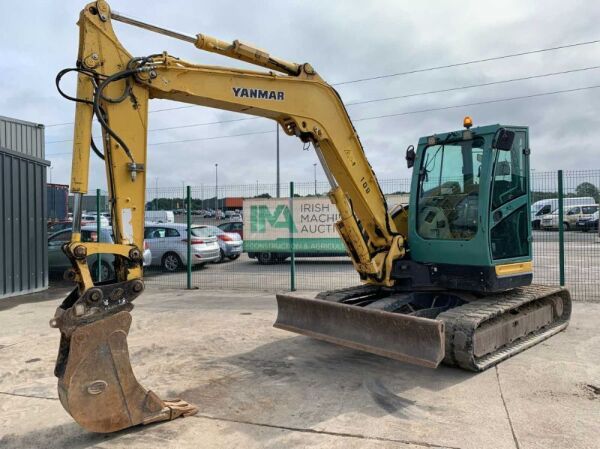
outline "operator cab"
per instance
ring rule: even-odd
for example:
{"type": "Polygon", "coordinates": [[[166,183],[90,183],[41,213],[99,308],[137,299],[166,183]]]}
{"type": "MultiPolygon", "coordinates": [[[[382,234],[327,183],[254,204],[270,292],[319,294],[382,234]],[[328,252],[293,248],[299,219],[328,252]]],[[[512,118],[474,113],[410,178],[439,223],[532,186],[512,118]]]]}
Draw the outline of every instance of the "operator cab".
{"type": "Polygon", "coordinates": [[[427,265],[429,273],[424,275],[423,284],[430,278],[432,284],[446,287],[480,291],[496,291],[531,283],[530,205],[528,192],[529,168],[528,129],[524,127],[494,125],[472,128],[472,121],[468,116],[465,120],[465,129],[421,138],[416,152],[410,146],[406,156],[409,167],[414,165],[411,192],[408,237],[411,261],[427,265]]]}

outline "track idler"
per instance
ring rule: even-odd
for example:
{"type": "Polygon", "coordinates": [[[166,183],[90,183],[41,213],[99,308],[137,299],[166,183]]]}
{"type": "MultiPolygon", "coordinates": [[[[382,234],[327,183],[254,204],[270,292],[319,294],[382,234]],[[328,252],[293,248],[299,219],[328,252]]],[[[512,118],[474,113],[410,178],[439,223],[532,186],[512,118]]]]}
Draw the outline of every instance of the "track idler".
{"type": "Polygon", "coordinates": [[[181,416],[188,416],[197,413],[196,407],[181,400],[163,400],[140,385],[135,376],[130,364],[127,339],[132,319],[129,312],[134,307],[130,303],[143,289],[142,281],[136,280],[102,286],[96,286],[80,296],[76,288],[58,309],[50,324],[61,331],[60,347],[54,374],[58,377],[58,393],[62,405],[78,424],[90,431],[104,433],[113,432],[140,424],[171,420],[181,416]]]}

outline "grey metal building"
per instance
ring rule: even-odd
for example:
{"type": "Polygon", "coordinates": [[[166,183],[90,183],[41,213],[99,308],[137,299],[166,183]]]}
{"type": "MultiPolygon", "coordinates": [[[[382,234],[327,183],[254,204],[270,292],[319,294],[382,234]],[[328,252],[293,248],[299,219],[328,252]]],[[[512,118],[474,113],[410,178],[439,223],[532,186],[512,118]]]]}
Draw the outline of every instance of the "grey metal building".
{"type": "Polygon", "coordinates": [[[39,291],[48,288],[47,245],[47,220],[46,168],[51,164],[44,159],[44,125],[37,124],[0,116],[0,298],[39,291]]]}

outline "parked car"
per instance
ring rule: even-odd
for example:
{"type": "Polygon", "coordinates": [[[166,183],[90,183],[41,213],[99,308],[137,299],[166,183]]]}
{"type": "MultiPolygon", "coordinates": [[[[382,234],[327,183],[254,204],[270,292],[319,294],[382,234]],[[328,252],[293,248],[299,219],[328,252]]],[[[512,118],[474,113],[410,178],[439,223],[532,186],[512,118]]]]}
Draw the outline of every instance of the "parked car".
{"type": "Polygon", "coordinates": [[[242,252],[243,246],[243,241],[241,237],[238,233],[225,231],[216,226],[208,225],[198,225],[199,227],[204,228],[209,235],[217,236],[220,249],[220,257],[218,262],[223,262],[227,258],[231,260],[234,260],[238,258],[242,252]]]}
{"type": "MultiPolygon", "coordinates": [[[[71,240],[72,228],[68,228],[57,232],[49,236],[48,241],[48,268],[49,272],[54,274],[61,273],[72,266],[69,260],[62,250],[63,245],[71,240]]],[[[112,254],[101,254],[101,281],[112,279],[114,275],[113,265],[114,257],[112,254]]],[[[97,228],[91,225],[81,227],[81,238],[82,242],[93,242],[98,240],[97,228]]],[[[98,268],[96,255],[89,255],[88,260],[93,280],[97,281],[98,268]]],[[[113,243],[112,230],[105,227],[100,229],[100,242],[107,243],[113,243]]]]}
{"type": "MultiPolygon", "coordinates": [[[[160,266],[166,271],[173,272],[181,269],[187,265],[187,225],[182,223],[166,223],[160,224],[146,223],[144,237],[152,253],[152,266],[160,266]]],[[[202,226],[194,225],[191,229],[191,239],[192,265],[203,265],[209,262],[220,260],[220,248],[217,238],[202,226]]]]}
{"type": "MultiPolygon", "coordinates": [[[[47,230],[48,236],[62,230],[71,229],[73,224],[72,219],[67,220],[53,221],[49,221],[47,224],[47,230]]],[[[91,226],[95,225],[97,222],[96,216],[82,215],[82,220],[81,222],[82,226],[90,225],[91,226]]],[[[106,221],[101,219],[101,227],[107,227],[110,225],[106,221]]]]}
{"type": "MultiPolygon", "coordinates": [[[[584,218],[590,218],[598,209],[598,205],[592,204],[588,205],[582,205],[565,207],[564,212],[563,221],[565,230],[575,229],[578,220],[584,218]]],[[[541,220],[541,229],[545,230],[552,229],[557,229],[559,226],[559,222],[558,209],[549,214],[543,216],[541,220]]]]}
{"type": "Polygon", "coordinates": [[[226,232],[233,232],[239,234],[242,239],[243,239],[243,223],[241,220],[237,221],[232,220],[226,223],[219,224],[217,227],[222,230],[226,232]]]}
{"type": "Polygon", "coordinates": [[[599,211],[597,211],[589,217],[583,218],[578,219],[576,223],[576,229],[580,230],[583,232],[598,230],[599,216],[599,211]]]}

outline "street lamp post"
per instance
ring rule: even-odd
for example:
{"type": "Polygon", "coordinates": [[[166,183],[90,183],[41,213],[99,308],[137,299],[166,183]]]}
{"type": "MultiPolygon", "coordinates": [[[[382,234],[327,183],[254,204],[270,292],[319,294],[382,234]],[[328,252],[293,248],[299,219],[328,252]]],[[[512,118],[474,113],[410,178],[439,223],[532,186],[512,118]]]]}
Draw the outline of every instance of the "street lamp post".
{"type": "Polygon", "coordinates": [[[158,182],[159,178],[157,177],[155,177],[155,206],[154,210],[158,210],[158,182]]]}
{"type": "Polygon", "coordinates": [[[280,160],[279,137],[279,125],[276,121],[276,195],[278,199],[280,196],[280,160]]]}
{"type": "Polygon", "coordinates": [[[317,195],[317,185],[316,172],[316,168],[317,164],[315,163],[313,163],[314,171],[314,193],[316,197],[317,195]]]}
{"type": "MultiPolygon", "coordinates": [[[[182,194],[183,192],[182,198],[182,202],[184,206],[183,209],[185,209],[186,201],[186,196],[185,181],[182,180],[181,182],[182,184],[182,194]]],[[[178,204],[178,209],[179,207],[179,202],[178,204]]]]}
{"type": "Polygon", "coordinates": [[[218,209],[218,163],[215,163],[215,216],[218,209]]]}

